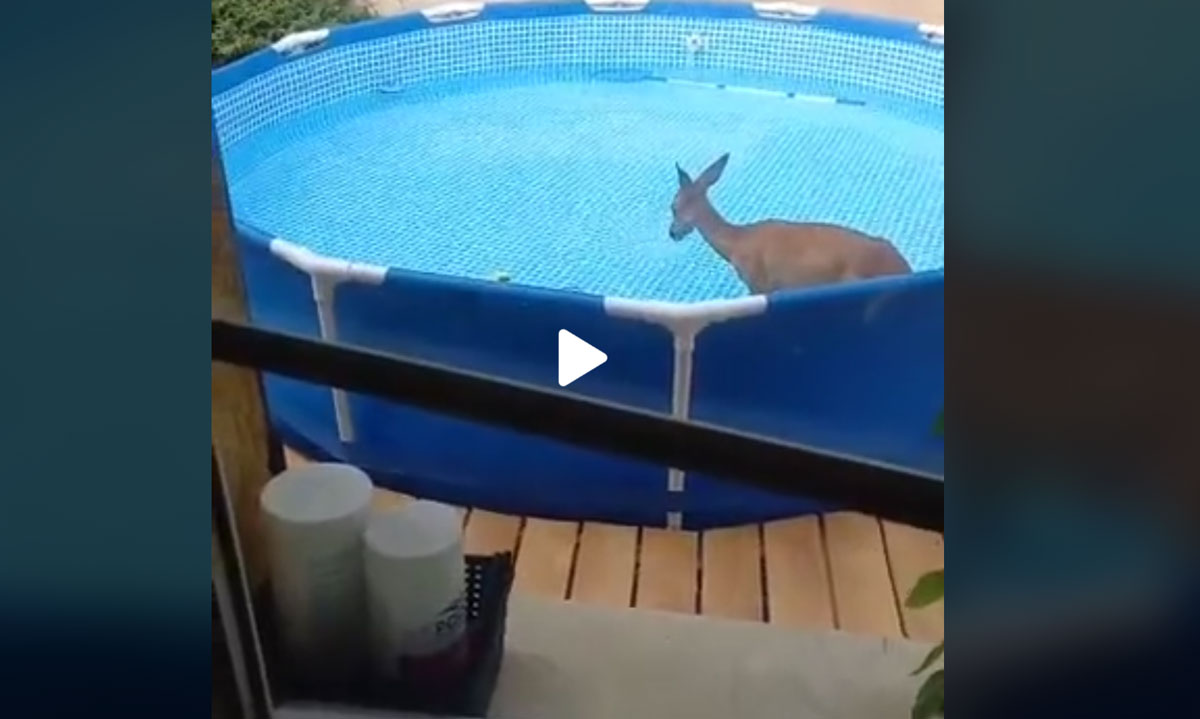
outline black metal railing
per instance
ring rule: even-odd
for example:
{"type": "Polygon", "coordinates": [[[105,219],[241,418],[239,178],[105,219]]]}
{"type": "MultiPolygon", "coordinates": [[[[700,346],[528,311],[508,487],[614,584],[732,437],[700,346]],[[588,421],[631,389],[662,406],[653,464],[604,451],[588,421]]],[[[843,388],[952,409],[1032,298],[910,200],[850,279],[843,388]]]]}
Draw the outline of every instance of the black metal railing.
{"type": "Polygon", "coordinates": [[[774,492],[806,497],[939,532],[944,526],[944,484],[940,477],[886,464],[691,421],[685,421],[657,413],[417,360],[226,321],[212,321],[212,359],[358,393],[368,394],[434,412],[548,437],[586,448],[615,453],[671,467],[722,477],[734,482],[774,492]]]}

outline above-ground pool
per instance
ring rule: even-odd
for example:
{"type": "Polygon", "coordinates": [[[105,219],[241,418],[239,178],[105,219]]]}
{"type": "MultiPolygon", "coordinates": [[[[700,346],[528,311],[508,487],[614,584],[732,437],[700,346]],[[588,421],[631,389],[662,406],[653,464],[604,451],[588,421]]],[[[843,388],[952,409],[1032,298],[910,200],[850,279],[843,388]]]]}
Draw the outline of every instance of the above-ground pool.
{"type": "MultiPolygon", "coordinates": [[[[833,13],[790,3],[722,5],[599,2],[503,5],[457,3],[410,15],[299,34],[212,73],[212,110],[227,174],[253,320],[267,326],[412,356],[555,388],[558,330],[566,329],[606,352],[610,360],[565,390],[859,456],[941,477],[944,451],[932,427],[943,401],[943,32],[940,28],[833,13]],[[911,276],[751,296],[732,268],[697,235],[677,243],[668,238],[677,162],[695,174],[725,152],[731,157],[711,201],[732,222],[771,218],[836,223],[891,240],[916,271],[911,276]]],[[[392,489],[493,510],[561,518],[709,527],[829,509],[816,503],[432,414],[271,375],[265,385],[272,421],[286,442],[314,456],[357,464],[392,489]]]]}

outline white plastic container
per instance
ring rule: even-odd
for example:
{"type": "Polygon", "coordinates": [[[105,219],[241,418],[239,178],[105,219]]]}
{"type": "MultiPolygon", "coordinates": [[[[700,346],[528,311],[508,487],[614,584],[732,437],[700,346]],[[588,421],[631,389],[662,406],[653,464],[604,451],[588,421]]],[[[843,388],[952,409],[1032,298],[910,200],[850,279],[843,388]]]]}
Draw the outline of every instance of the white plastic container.
{"type": "Polygon", "coordinates": [[[375,671],[382,679],[426,683],[452,680],[462,670],[466,657],[466,632],[465,566],[461,542],[461,520],[455,508],[429,501],[416,501],[403,507],[373,515],[365,534],[365,570],[368,598],[370,637],[375,671]]]}
{"type": "Polygon", "coordinates": [[[359,670],[366,655],[366,608],[362,542],[369,515],[373,486],[366,474],[351,465],[318,463],[290,469],[274,477],[263,489],[260,499],[265,518],[272,592],[283,646],[289,662],[307,683],[343,682],[359,670]]]}

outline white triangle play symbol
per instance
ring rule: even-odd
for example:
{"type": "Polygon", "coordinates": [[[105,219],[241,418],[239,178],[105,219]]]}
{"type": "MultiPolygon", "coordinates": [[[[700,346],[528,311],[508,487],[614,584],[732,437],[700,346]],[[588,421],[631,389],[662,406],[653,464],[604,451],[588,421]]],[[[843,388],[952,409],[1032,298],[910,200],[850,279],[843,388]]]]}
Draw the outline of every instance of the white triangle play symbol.
{"type": "Polygon", "coordinates": [[[608,358],[606,354],[563,328],[558,334],[558,384],[564,387],[606,362],[608,358]]]}

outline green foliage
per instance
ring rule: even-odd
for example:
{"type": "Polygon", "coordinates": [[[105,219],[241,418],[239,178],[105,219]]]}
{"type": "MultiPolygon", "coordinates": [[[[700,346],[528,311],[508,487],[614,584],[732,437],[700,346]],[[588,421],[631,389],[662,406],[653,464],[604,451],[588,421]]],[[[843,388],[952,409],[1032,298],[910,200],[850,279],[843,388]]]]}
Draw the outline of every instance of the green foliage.
{"type": "Polygon", "coordinates": [[[928,573],[919,578],[916,584],[909,593],[905,603],[908,608],[915,609],[924,607],[942,599],[944,595],[944,570],[937,570],[928,573]]]}
{"type": "Polygon", "coordinates": [[[352,22],[368,17],[369,13],[355,4],[353,0],[212,0],[212,61],[214,65],[223,64],[267,45],[290,33],[352,22]]]}
{"type": "Polygon", "coordinates": [[[944,640],[931,649],[917,669],[912,672],[914,676],[922,673],[931,667],[944,653],[944,640]]]}
{"type": "MultiPolygon", "coordinates": [[[[919,689],[912,708],[911,719],[933,719],[937,717],[944,717],[944,668],[931,673],[919,689]]],[[[940,600],[944,600],[944,569],[930,572],[919,578],[907,597],[905,605],[910,608],[919,608],[928,606],[940,600]]],[[[944,658],[944,640],[931,649],[918,667],[911,674],[917,675],[927,671],[940,659],[944,658]]]]}
{"type": "Polygon", "coordinates": [[[937,717],[944,717],[944,670],[939,670],[930,674],[919,690],[911,714],[912,719],[933,719],[937,717]]]}

